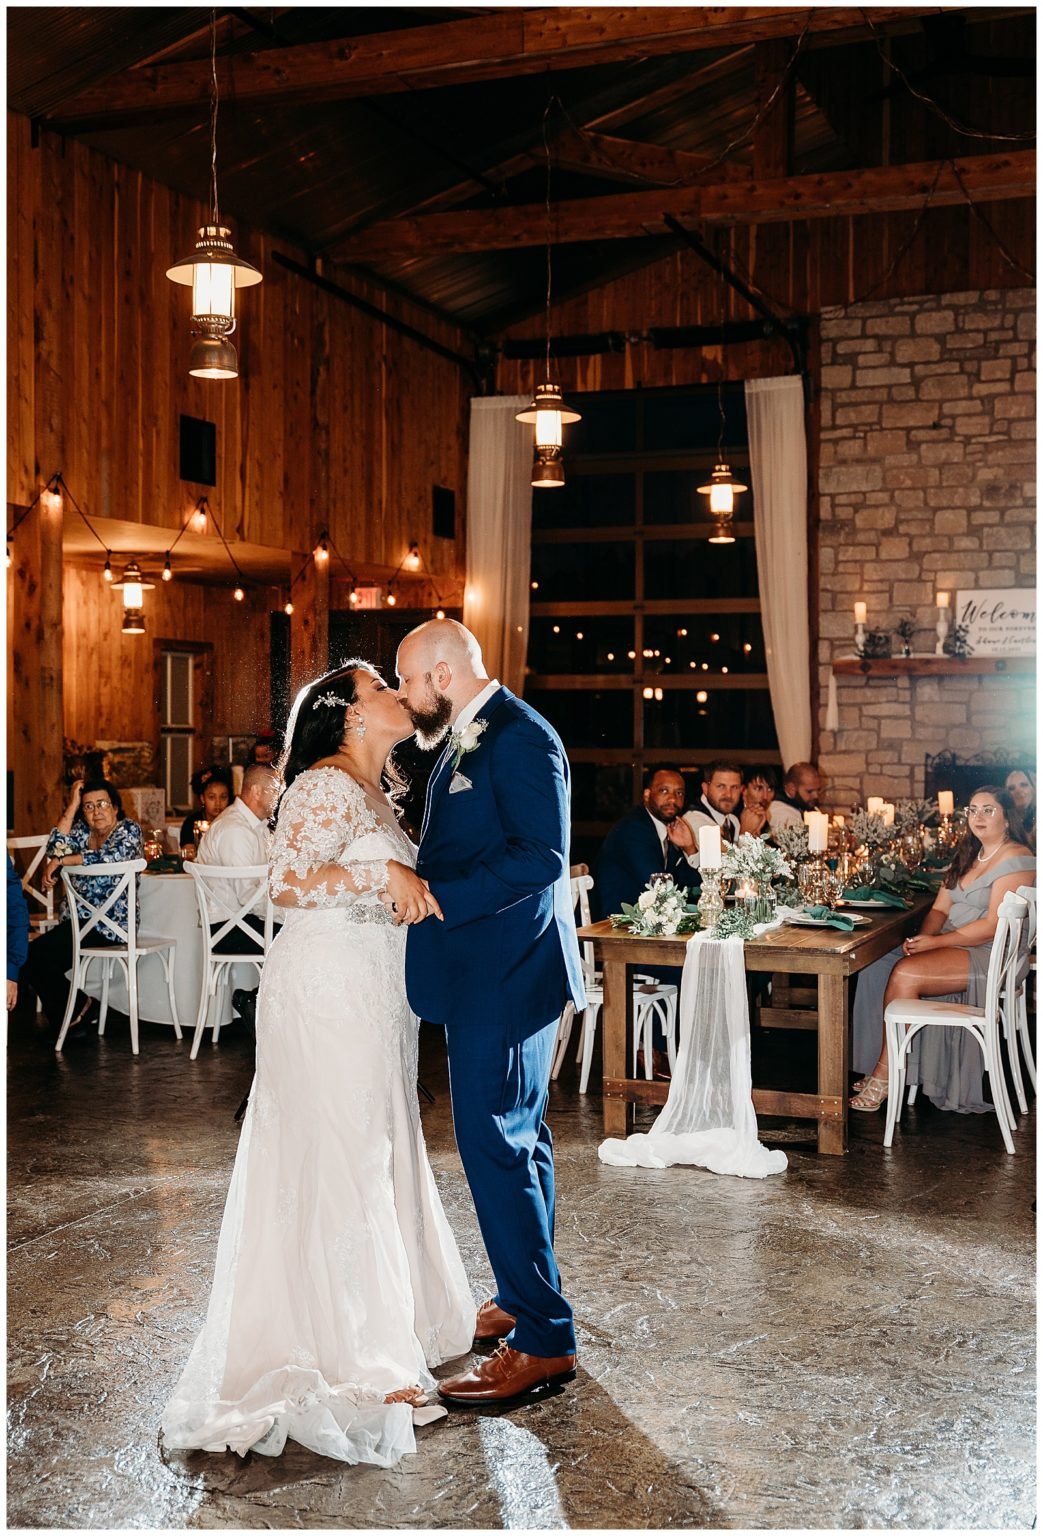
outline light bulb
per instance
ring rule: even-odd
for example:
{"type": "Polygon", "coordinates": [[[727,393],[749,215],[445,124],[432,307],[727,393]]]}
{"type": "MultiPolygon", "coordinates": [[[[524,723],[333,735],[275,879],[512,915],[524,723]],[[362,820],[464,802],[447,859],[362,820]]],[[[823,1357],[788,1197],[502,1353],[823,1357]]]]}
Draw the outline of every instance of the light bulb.
{"type": "Polygon", "coordinates": [[[653,700],[653,690],[650,686],[643,689],[643,698],[646,700],[653,700]]]}
{"type": "Polygon", "coordinates": [[[123,605],[126,610],[140,610],[143,605],[143,589],[141,581],[129,580],[125,578],[123,584],[123,605]]]}
{"type": "Polygon", "coordinates": [[[539,589],[539,582],[535,580],[530,582],[531,590],[535,591],[539,589]]]}
{"type": "Polygon", "coordinates": [[[349,603],[353,606],[357,606],[359,599],[358,594],[354,587],[353,587],[349,595],[349,603]]]}
{"type": "Polygon", "coordinates": [[[387,606],[392,607],[396,605],[397,600],[393,592],[389,591],[386,598],[387,606]]]}
{"type": "Polygon", "coordinates": [[[731,514],[734,509],[734,496],[731,484],[715,484],[710,492],[709,503],[711,513],[717,514],[722,513],[731,514]]]}
{"type": "Polygon", "coordinates": [[[207,520],[205,507],[198,505],[192,515],[191,522],[193,530],[201,534],[206,532],[207,520]]]}
{"type": "Polygon", "coordinates": [[[287,601],[284,607],[284,613],[289,616],[293,614],[294,608],[292,601],[287,601]]]}
{"type": "Polygon", "coordinates": [[[535,447],[562,447],[562,417],[560,409],[537,408],[535,415],[535,447]]]}
{"type": "Polygon", "coordinates": [[[243,588],[237,585],[233,592],[233,599],[237,602],[242,602],[245,598],[245,592],[243,588]]]}
{"type": "Polygon", "coordinates": [[[409,569],[415,571],[420,569],[421,562],[418,544],[413,542],[410,546],[404,561],[404,565],[409,569]]]}
{"type": "Polygon", "coordinates": [[[708,700],[708,693],[704,690],[699,690],[696,694],[696,701],[701,704],[705,704],[708,700]]]}
{"type": "Polygon", "coordinates": [[[322,565],[329,561],[329,550],[326,535],[323,534],[320,539],[313,552],[313,556],[317,565],[322,565]]]}
{"type": "Polygon", "coordinates": [[[170,552],[166,551],[165,561],[161,579],[165,582],[170,582],[172,579],[172,572],[170,556],[170,552]]]}
{"type": "Polygon", "coordinates": [[[654,699],[661,702],[663,699],[663,689],[657,686],[654,690],[654,699]]]}
{"type": "Polygon", "coordinates": [[[110,552],[107,551],[105,564],[103,570],[103,580],[110,583],[114,580],[112,569],[110,552]]]}
{"type": "Polygon", "coordinates": [[[446,617],[444,609],[439,608],[436,612],[435,618],[442,620],[446,617]]]}

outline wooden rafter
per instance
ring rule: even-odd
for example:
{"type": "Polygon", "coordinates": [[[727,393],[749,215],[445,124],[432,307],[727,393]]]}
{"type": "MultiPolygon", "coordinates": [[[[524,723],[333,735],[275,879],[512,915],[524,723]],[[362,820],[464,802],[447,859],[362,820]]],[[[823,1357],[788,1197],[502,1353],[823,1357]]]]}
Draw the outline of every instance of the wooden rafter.
{"type": "MultiPolygon", "coordinates": [[[[623,194],[560,203],[553,208],[552,241],[559,244],[662,234],[664,211],[676,218],[730,224],[758,224],[920,209],[929,193],[933,208],[963,203],[965,194],[948,163],[940,171],[936,161],[757,181],[733,182],[623,194]]],[[[521,248],[542,245],[546,238],[546,219],[542,204],[434,214],[393,220],[373,226],[338,252],[344,259],[365,262],[386,258],[403,259],[455,252],[521,248]]],[[[955,162],[968,193],[979,202],[1035,196],[1035,150],[962,158],[955,162]]]]}
{"type": "MultiPolygon", "coordinates": [[[[647,184],[657,183],[668,186],[689,183],[709,171],[717,179],[748,180],[751,174],[750,167],[732,164],[724,166],[716,165],[712,156],[666,148],[657,145],[567,127],[553,139],[552,154],[555,165],[616,181],[637,181],[647,184]]],[[[542,162],[542,152],[534,149],[531,154],[534,163],[542,162]]]]}
{"type": "MultiPolygon", "coordinates": [[[[725,47],[799,35],[806,27],[814,34],[859,32],[864,26],[862,11],[844,7],[672,7],[634,6],[601,8],[555,7],[498,12],[398,31],[240,54],[218,60],[218,84],[225,101],[325,100],[460,84],[552,70],[570,69],[708,48],[725,47]]],[[[126,115],[194,107],[208,99],[210,83],[208,62],[195,60],[127,70],[65,103],[55,121],[69,130],[82,118],[96,125],[126,115]]],[[[875,7],[865,13],[878,25],[939,13],[944,7],[875,7]]]]}

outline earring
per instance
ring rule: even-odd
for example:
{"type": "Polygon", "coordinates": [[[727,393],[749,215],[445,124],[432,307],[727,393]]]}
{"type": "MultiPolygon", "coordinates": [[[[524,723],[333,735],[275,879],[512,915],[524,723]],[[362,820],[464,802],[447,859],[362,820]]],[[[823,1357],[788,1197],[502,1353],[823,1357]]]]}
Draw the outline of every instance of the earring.
{"type": "Polygon", "coordinates": [[[366,734],[367,728],[365,721],[360,716],[358,722],[355,728],[355,733],[359,741],[363,740],[366,734]]]}

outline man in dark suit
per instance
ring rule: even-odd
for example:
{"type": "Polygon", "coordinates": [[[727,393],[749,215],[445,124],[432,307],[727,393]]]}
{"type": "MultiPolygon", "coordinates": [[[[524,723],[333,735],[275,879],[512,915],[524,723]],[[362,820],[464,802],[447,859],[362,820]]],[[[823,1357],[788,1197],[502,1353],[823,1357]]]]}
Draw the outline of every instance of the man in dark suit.
{"type": "Polygon", "coordinates": [[[504,1402],[575,1375],[575,1338],[571,1308],[564,1298],[554,1251],[554,1177],[551,1135],[544,1118],[557,1024],[565,1002],[586,1006],[569,877],[569,767],[559,736],[533,709],[486,675],[478,642],[465,627],[451,620],[432,620],[407,635],[398,652],[400,696],[425,747],[451,734],[429,780],[417,868],[439,902],[445,920],[409,926],[406,953],[406,982],[410,1005],[422,1018],[445,1025],[456,1138],[496,1283],[496,1295],[478,1310],[475,1345],[501,1341],[494,1355],[469,1372],[438,1384],[441,1398],[457,1407],[504,1402]]]}
{"type": "Polygon", "coordinates": [[[606,838],[599,857],[593,895],[598,916],[607,917],[621,910],[621,902],[635,903],[654,873],[670,874],[678,886],[693,891],[700,884],[697,866],[698,850],[695,835],[683,816],[686,798],[685,781],[679,769],[671,765],[657,765],[646,770],[643,802],[614,826],[606,838]]]}

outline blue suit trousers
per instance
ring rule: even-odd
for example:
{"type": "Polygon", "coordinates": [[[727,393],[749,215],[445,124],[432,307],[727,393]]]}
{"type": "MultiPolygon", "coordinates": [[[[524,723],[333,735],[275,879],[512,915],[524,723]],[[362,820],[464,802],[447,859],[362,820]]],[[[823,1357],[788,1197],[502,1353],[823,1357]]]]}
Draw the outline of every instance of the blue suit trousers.
{"type": "Polygon", "coordinates": [[[563,1296],[553,1248],[555,1191],[551,1132],[545,1120],[557,1019],[519,1042],[494,1017],[475,1027],[450,1026],[446,1031],[456,1139],[495,1279],[497,1303],[518,1320],[508,1340],[514,1349],[544,1358],[575,1352],[572,1310],[563,1296]]]}

